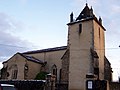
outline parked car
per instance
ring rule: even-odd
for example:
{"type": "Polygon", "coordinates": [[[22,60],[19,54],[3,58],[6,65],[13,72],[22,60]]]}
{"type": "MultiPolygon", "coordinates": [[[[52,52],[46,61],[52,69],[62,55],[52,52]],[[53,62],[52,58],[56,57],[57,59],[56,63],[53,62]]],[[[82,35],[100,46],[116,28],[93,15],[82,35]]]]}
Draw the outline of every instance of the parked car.
{"type": "Polygon", "coordinates": [[[14,85],[8,84],[0,84],[0,90],[17,90],[14,85]]]}

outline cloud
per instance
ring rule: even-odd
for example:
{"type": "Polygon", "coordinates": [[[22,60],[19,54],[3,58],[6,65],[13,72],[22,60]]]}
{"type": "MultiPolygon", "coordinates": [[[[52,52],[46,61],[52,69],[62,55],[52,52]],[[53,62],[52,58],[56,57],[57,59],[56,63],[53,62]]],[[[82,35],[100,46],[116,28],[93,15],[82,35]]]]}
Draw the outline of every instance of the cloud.
{"type": "Polygon", "coordinates": [[[0,13],[0,31],[5,31],[12,28],[11,27],[11,26],[8,20],[8,16],[6,14],[2,13],[0,13]]]}
{"type": "Polygon", "coordinates": [[[19,28],[23,28],[22,24],[15,22],[15,20],[12,20],[11,17],[10,17],[4,13],[0,13],[0,35],[1,33],[0,38],[0,61],[4,61],[2,60],[6,59],[17,52],[22,52],[27,50],[31,47],[29,46],[33,44],[25,40],[23,40],[19,37],[15,35],[16,29],[18,32],[19,28]]]}
{"type": "Polygon", "coordinates": [[[19,30],[23,30],[21,29],[25,28],[24,23],[23,23],[19,21],[17,21],[8,15],[4,13],[1,13],[0,11],[0,31],[7,32],[12,33],[10,32],[15,32],[19,30]]]}

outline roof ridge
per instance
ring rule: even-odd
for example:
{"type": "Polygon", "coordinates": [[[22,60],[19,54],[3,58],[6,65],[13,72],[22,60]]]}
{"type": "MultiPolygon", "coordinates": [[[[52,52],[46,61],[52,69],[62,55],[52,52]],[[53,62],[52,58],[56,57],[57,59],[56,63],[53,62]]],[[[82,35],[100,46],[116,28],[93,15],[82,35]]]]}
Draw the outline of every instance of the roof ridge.
{"type": "Polygon", "coordinates": [[[54,51],[63,50],[67,49],[67,46],[62,46],[60,47],[48,48],[46,49],[36,50],[24,52],[21,54],[32,54],[36,53],[49,52],[54,51]]]}

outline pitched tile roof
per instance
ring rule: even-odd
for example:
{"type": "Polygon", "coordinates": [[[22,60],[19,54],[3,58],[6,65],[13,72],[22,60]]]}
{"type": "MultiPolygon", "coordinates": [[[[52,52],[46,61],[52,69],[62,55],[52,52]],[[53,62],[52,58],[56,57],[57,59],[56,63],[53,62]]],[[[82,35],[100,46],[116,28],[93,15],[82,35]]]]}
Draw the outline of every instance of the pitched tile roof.
{"type": "Polygon", "coordinates": [[[60,46],[62,47],[57,47],[45,49],[37,50],[25,52],[21,53],[23,54],[32,54],[45,52],[57,51],[62,50],[66,50],[67,48],[67,46],[60,46]]]}
{"type": "Polygon", "coordinates": [[[22,56],[28,60],[36,63],[43,64],[45,63],[43,61],[36,58],[32,56],[25,55],[21,53],[17,53],[22,56]]]}
{"type": "Polygon", "coordinates": [[[86,3],[86,5],[79,15],[76,19],[76,20],[67,24],[67,25],[71,25],[76,23],[90,20],[95,20],[103,29],[103,30],[107,31],[106,30],[103,26],[101,22],[102,21],[100,17],[98,21],[97,17],[94,15],[92,7],[90,9],[86,3]]]}
{"type": "Polygon", "coordinates": [[[93,9],[92,8],[90,9],[86,3],[86,6],[85,7],[77,18],[76,21],[79,20],[88,18],[92,17],[93,18],[94,17],[95,19],[95,15],[93,13],[93,9]]]}

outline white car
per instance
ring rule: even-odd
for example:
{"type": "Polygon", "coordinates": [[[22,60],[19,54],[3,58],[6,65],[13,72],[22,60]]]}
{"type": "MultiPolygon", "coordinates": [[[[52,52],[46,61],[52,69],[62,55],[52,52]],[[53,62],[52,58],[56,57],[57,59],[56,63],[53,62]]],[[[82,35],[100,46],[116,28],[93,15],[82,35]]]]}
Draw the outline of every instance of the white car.
{"type": "Polygon", "coordinates": [[[8,84],[0,84],[0,90],[17,90],[14,85],[8,84]]]}

